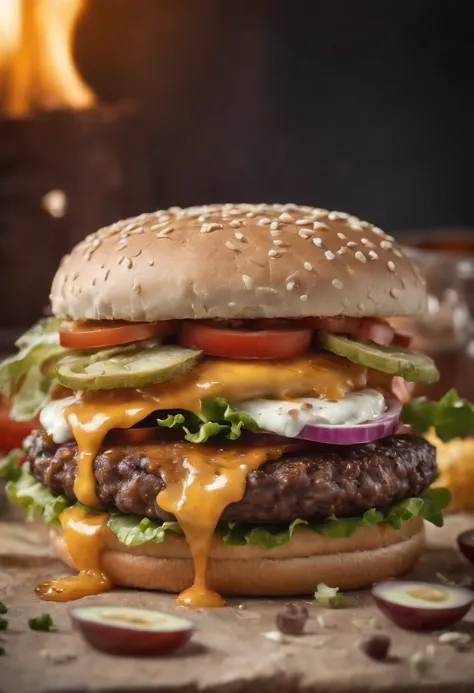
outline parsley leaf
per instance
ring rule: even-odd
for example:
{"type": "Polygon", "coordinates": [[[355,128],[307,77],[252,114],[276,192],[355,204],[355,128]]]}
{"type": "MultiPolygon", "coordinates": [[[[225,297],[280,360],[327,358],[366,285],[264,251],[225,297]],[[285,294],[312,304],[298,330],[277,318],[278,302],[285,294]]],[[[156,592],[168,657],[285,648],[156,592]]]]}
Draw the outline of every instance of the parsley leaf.
{"type": "Polygon", "coordinates": [[[445,394],[438,402],[433,402],[424,397],[418,397],[403,407],[402,418],[405,423],[411,425],[415,432],[422,434],[433,428],[440,439],[445,442],[458,437],[464,438],[474,433],[474,406],[466,399],[460,397],[456,391],[452,389],[445,394]]]}
{"type": "Polygon", "coordinates": [[[43,615],[33,618],[29,619],[28,623],[31,630],[40,631],[44,631],[48,632],[54,627],[52,617],[48,614],[41,614],[43,615]]]}

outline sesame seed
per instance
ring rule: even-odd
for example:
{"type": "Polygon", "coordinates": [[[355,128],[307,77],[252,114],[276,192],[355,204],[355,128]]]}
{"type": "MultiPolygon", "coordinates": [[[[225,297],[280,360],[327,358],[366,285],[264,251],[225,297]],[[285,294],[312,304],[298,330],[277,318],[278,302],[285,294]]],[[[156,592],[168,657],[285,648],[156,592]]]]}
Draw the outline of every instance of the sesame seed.
{"type": "Polygon", "coordinates": [[[225,241],[224,245],[229,249],[233,251],[240,252],[240,250],[238,246],[230,241],[225,241]]]}
{"type": "Polygon", "coordinates": [[[356,247],[358,245],[357,243],[353,241],[349,241],[347,244],[347,247],[350,248],[356,247]]]}
{"type": "Polygon", "coordinates": [[[279,253],[274,249],[272,249],[268,251],[268,255],[271,257],[279,257],[279,253]]]}
{"type": "Polygon", "coordinates": [[[137,294],[139,294],[141,290],[141,285],[138,283],[133,285],[133,291],[137,294]]]}
{"type": "Polygon", "coordinates": [[[364,311],[365,307],[365,305],[361,302],[360,301],[357,305],[358,310],[363,311],[364,311]]]}
{"type": "Polygon", "coordinates": [[[355,256],[356,259],[362,263],[364,263],[366,262],[366,258],[362,252],[360,251],[356,251],[355,256]]]}
{"type": "Polygon", "coordinates": [[[295,282],[289,281],[291,282],[287,282],[286,287],[286,288],[288,291],[292,291],[293,290],[295,286],[295,282]]]}
{"type": "Polygon", "coordinates": [[[156,234],[156,237],[160,238],[161,237],[165,237],[174,231],[173,227],[168,226],[163,229],[156,234]]]}
{"type": "Polygon", "coordinates": [[[311,271],[312,270],[312,266],[311,263],[307,262],[304,263],[304,267],[307,271],[311,271]]]}
{"type": "Polygon", "coordinates": [[[343,287],[343,282],[336,278],[332,280],[332,286],[333,286],[337,289],[341,290],[343,287]]]}
{"type": "Polygon", "coordinates": [[[385,239],[392,242],[395,242],[395,238],[392,236],[385,234],[385,239]]]}
{"type": "Polygon", "coordinates": [[[277,230],[278,230],[279,226],[279,222],[278,221],[274,221],[270,224],[270,228],[272,231],[277,230]]]}
{"type": "Polygon", "coordinates": [[[108,278],[110,273],[110,270],[107,270],[104,276],[104,282],[107,281],[108,278]]]}
{"type": "Polygon", "coordinates": [[[270,234],[272,237],[276,237],[281,235],[281,231],[276,228],[271,230],[270,229],[270,234]]]}
{"type": "Polygon", "coordinates": [[[395,268],[395,264],[391,261],[389,261],[387,262],[387,266],[389,270],[389,271],[394,272],[395,268]]]}
{"type": "Polygon", "coordinates": [[[154,260],[152,259],[148,261],[149,266],[154,266],[154,260]]]}
{"type": "Polygon", "coordinates": [[[396,257],[401,258],[403,257],[402,253],[399,249],[395,248],[394,250],[393,248],[393,252],[396,257]]]}
{"type": "Polygon", "coordinates": [[[308,219],[299,219],[294,223],[298,226],[312,225],[312,220],[308,219]]]}
{"type": "Polygon", "coordinates": [[[255,217],[255,212],[250,211],[246,213],[246,217],[248,218],[252,218],[255,217]]]}
{"type": "Polygon", "coordinates": [[[229,302],[228,305],[229,308],[234,308],[236,306],[235,302],[229,302]]]}
{"type": "Polygon", "coordinates": [[[349,218],[349,214],[342,212],[333,211],[328,214],[328,218],[332,221],[334,221],[345,220],[349,218]]]}
{"type": "Polygon", "coordinates": [[[322,239],[318,237],[314,237],[312,240],[313,244],[318,247],[321,248],[322,246],[322,239]]]}
{"type": "Polygon", "coordinates": [[[400,296],[400,290],[395,287],[391,289],[390,290],[390,295],[394,298],[399,298],[400,296]]]}
{"type": "Polygon", "coordinates": [[[312,215],[313,219],[318,219],[324,217],[326,217],[329,213],[327,209],[318,208],[314,208],[312,211],[312,215]]]}
{"type": "Polygon", "coordinates": [[[325,255],[326,259],[330,261],[334,259],[335,257],[334,252],[333,254],[330,250],[326,250],[328,251],[325,251],[325,255]]]}
{"type": "Polygon", "coordinates": [[[230,221],[229,225],[233,228],[237,229],[241,227],[241,222],[237,220],[234,220],[230,221]]]}
{"type": "Polygon", "coordinates": [[[94,277],[92,281],[92,286],[95,286],[96,284],[96,278],[94,277]]]}
{"type": "Polygon", "coordinates": [[[209,215],[207,214],[200,214],[202,215],[198,216],[198,222],[202,223],[206,222],[209,217],[209,215]]]}
{"type": "Polygon", "coordinates": [[[380,243],[380,247],[385,250],[391,250],[392,248],[392,244],[390,241],[382,240],[380,243]]]}
{"type": "Polygon", "coordinates": [[[247,290],[251,290],[252,289],[254,285],[253,281],[251,277],[245,274],[242,275],[242,280],[247,290]]]}
{"type": "Polygon", "coordinates": [[[244,238],[244,237],[243,233],[239,232],[236,232],[234,235],[237,240],[243,240],[244,238]]]}
{"type": "Polygon", "coordinates": [[[347,238],[347,237],[344,233],[340,232],[337,233],[338,238],[342,240],[346,240],[347,238]]]}
{"type": "Polygon", "coordinates": [[[271,224],[271,219],[267,217],[263,217],[256,223],[259,225],[266,225],[271,224]]]}
{"type": "Polygon", "coordinates": [[[209,231],[209,224],[205,223],[201,226],[200,232],[203,233],[208,233],[209,231]]]}
{"type": "Polygon", "coordinates": [[[378,227],[374,227],[376,226],[372,227],[372,232],[379,236],[385,237],[386,235],[383,230],[378,227]]]}
{"type": "Polygon", "coordinates": [[[378,256],[376,252],[372,250],[371,249],[368,253],[369,258],[375,260],[379,259],[378,258],[378,256]]]}
{"type": "Polygon", "coordinates": [[[280,214],[279,219],[283,222],[292,222],[293,220],[293,216],[287,212],[285,211],[280,214]]]}
{"type": "Polygon", "coordinates": [[[117,250],[121,250],[125,248],[127,246],[127,242],[126,240],[121,240],[117,246],[117,250]]]}
{"type": "Polygon", "coordinates": [[[124,258],[126,257],[122,256],[117,260],[117,264],[119,265],[123,263],[122,262],[126,259],[124,258]]]}
{"type": "Polygon", "coordinates": [[[343,255],[347,253],[348,252],[348,248],[344,246],[342,246],[337,252],[336,254],[339,255],[343,255]]]}
{"type": "Polygon", "coordinates": [[[367,238],[363,237],[360,240],[360,242],[364,245],[366,245],[370,243],[367,238]]]}
{"type": "Polygon", "coordinates": [[[305,294],[304,294],[300,296],[300,300],[302,301],[306,301],[308,300],[308,296],[305,294]]]}
{"type": "Polygon", "coordinates": [[[320,230],[328,230],[329,228],[330,227],[326,224],[322,222],[318,221],[314,221],[313,224],[313,230],[317,231],[320,230]]]}

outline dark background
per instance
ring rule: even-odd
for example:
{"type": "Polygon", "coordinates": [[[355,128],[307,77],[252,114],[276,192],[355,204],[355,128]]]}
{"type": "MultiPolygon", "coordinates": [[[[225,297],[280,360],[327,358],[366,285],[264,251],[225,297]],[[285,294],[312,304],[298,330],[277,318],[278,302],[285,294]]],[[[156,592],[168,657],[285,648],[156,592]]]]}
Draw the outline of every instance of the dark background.
{"type": "Polygon", "coordinates": [[[294,202],[348,211],[396,233],[418,229],[474,227],[474,0],[237,0],[89,0],[76,31],[74,53],[80,72],[97,94],[99,107],[90,110],[35,113],[25,120],[0,118],[0,296],[0,343],[12,341],[2,336],[7,326],[16,330],[35,321],[47,307],[50,284],[61,256],[87,234],[120,218],[160,208],[217,202],[294,202]],[[52,217],[41,202],[46,192],[64,190],[68,206],[64,216],[52,217]]]}
{"type": "Polygon", "coordinates": [[[127,96],[139,101],[150,129],[149,152],[152,163],[153,206],[161,207],[218,201],[290,201],[348,210],[392,230],[474,224],[474,138],[474,2],[422,0],[308,0],[91,0],[78,29],[76,51],[82,73],[105,101],[127,96]]]}

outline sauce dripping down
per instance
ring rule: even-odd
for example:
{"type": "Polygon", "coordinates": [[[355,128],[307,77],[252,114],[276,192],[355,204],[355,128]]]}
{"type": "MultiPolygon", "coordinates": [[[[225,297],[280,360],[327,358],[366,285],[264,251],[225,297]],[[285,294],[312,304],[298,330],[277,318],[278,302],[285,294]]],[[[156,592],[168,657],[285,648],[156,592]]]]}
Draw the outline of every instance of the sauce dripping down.
{"type": "Polygon", "coordinates": [[[79,572],[77,576],[69,576],[48,581],[36,587],[35,593],[41,600],[63,602],[76,600],[88,595],[97,594],[110,590],[113,586],[111,580],[103,573],[101,565],[101,557],[104,534],[110,531],[107,526],[109,514],[102,512],[86,512],[78,506],[74,506],[62,512],[59,518],[63,530],[65,542],[74,565],[79,572]]]}
{"type": "MultiPolygon", "coordinates": [[[[367,370],[338,357],[330,355],[312,355],[279,361],[241,361],[229,359],[205,359],[189,374],[162,384],[148,387],[78,393],[76,401],[67,407],[65,415],[78,446],[78,469],[74,488],[77,499],[88,507],[99,505],[95,490],[94,461],[108,432],[113,429],[129,428],[157,410],[176,409],[198,411],[202,398],[222,396],[232,402],[259,397],[288,399],[309,395],[338,400],[349,391],[366,387],[367,370]]],[[[207,581],[207,570],[215,528],[225,507],[243,497],[248,472],[258,468],[268,460],[278,459],[288,449],[299,449],[299,445],[250,448],[236,443],[220,447],[207,444],[167,443],[150,446],[145,453],[151,468],[159,469],[167,487],[157,495],[157,505],[175,516],[183,530],[194,562],[195,583],[178,597],[178,603],[194,607],[219,606],[224,603],[221,596],[210,590],[207,581]]],[[[101,556],[107,531],[108,514],[99,512],[85,513],[76,506],[60,515],[66,544],[79,573],[77,577],[50,581],[36,589],[39,598],[66,601],[112,588],[112,582],[102,571],[101,556]]]]}

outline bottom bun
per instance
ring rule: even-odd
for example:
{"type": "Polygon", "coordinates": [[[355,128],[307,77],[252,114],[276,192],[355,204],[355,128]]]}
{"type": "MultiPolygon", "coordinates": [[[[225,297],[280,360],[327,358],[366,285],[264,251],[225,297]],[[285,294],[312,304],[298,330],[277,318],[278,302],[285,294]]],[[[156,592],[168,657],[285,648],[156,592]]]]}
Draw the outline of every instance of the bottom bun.
{"type": "MultiPolygon", "coordinates": [[[[346,590],[365,587],[375,582],[399,575],[410,569],[420,556],[424,545],[423,520],[415,518],[397,530],[387,525],[359,529],[350,538],[335,538],[320,535],[308,529],[298,529],[290,542],[282,547],[268,549],[252,546],[226,546],[219,537],[215,537],[208,570],[209,586],[218,592],[229,595],[265,596],[302,595],[313,593],[320,582],[346,590]]],[[[102,569],[117,586],[173,592],[181,592],[192,584],[194,572],[192,559],[184,537],[170,537],[160,544],[149,543],[134,547],[125,547],[110,531],[103,540],[102,569]]],[[[53,547],[58,557],[71,567],[75,567],[62,535],[53,532],[52,537],[53,547]]]]}

